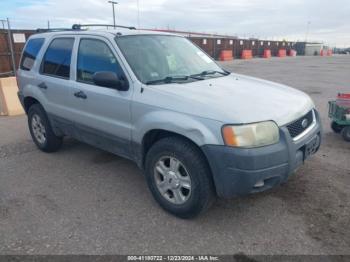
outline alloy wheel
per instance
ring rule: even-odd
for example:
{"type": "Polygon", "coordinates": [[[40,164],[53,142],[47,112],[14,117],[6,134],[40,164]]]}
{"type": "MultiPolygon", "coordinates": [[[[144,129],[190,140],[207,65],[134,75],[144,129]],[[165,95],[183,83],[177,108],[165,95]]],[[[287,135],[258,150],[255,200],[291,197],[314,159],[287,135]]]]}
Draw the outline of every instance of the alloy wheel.
{"type": "Polygon", "coordinates": [[[40,144],[44,144],[46,141],[46,130],[42,122],[42,121],[41,117],[37,114],[33,114],[31,123],[33,134],[35,138],[40,144]]]}
{"type": "Polygon", "coordinates": [[[157,188],[161,195],[170,202],[174,204],[179,205],[184,204],[189,198],[191,194],[191,179],[189,174],[184,165],[181,161],[176,158],[172,156],[165,156],[160,158],[156,164],[154,170],[154,176],[157,188]]]}

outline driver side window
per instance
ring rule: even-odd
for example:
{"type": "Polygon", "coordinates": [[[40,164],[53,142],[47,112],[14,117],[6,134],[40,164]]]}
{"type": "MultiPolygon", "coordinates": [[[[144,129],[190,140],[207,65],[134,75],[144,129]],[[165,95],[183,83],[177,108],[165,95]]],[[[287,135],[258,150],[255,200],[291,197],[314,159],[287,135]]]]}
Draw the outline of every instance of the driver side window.
{"type": "Polygon", "coordinates": [[[116,73],[120,80],[124,80],[125,78],[123,71],[113,53],[109,47],[106,43],[100,40],[94,39],[81,39],[78,51],[77,70],[77,81],[90,84],[94,84],[92,78],[94,73],[104,71],[112,72],[116,73]]]}

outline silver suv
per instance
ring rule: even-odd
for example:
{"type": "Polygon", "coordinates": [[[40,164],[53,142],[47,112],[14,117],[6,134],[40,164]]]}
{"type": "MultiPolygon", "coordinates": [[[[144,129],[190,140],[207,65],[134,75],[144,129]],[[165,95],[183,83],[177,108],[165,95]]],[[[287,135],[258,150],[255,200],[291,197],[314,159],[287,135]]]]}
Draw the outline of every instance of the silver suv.
{"type": "Polygon", "coordinates": [[[28,41],[24,49],[18,73],[19,89],[19,98],[27,114],[30,133],[38,148],[46,152],[54,152],[60,148],[64,136],[69,136],[89,144],[132,160],[143,170],[150,190],[161,207],[179,217],[190,218],[207,209],[216,197],[230,197],[267,190],[283,182],[312,154],[318,150],[321,140],[320,118],[309,96],[293,88],[263,80],[227,72],[200,49],[182,36],[121,28],[117,30],[83,30],[75,26],[75,30],[59,31],[34,34],[28,41]]]}

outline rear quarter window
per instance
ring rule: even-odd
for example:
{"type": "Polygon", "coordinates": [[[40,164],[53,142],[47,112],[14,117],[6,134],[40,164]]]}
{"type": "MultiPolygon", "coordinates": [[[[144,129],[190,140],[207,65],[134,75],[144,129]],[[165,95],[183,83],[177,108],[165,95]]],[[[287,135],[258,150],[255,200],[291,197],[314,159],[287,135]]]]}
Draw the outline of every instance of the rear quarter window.
{"type": "Polygon", "coordinates": [[[20,69],[28,71],[31,70],[33,66],[37,56],[42,47],[44,42],[44,38],[37,38],[33,39],[30,39],[26,45],[25,49],[24,49],[20,65],[20,69]]]}

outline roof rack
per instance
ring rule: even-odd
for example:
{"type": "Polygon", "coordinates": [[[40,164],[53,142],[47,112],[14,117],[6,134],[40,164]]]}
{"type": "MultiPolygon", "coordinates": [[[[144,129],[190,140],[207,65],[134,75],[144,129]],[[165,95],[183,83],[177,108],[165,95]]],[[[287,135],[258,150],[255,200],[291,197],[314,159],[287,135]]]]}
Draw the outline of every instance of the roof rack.
{"type": "Polygon", "coordinates": [[[43,28],[37,28],[36,31],[38,33],[52,32],[67,31],[71,31],[80,30],[80,29],[64,28],[51,28],[47,29],[43,28]]]}
{"type": "Polygon", "coordinates": [[[75,24],[72,26],[72,30],[82,30],[82,27],[105,27],[110,28],[108,27],[115,28],[123,28],[132,30],[136,30],[136,27],[130,26],[115,25],[111,24],[75,24]]]}
{"type": "Polygon", "coordinates": [[[123,28],[132,30],[136,30],[136,28],[131,26],[114,25],[110,24],[72,24],[74,25],[70,28],[47,28],[49,29],[44,28],[40,28],[36,29],[36,32],[39,33],[51,32],[68,31],[87,30],[88,28],[86,27],[107,27],[107,30],[109,27],[114,28],[123,28]]]}

